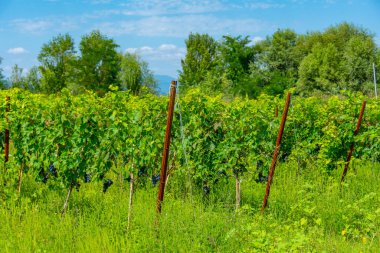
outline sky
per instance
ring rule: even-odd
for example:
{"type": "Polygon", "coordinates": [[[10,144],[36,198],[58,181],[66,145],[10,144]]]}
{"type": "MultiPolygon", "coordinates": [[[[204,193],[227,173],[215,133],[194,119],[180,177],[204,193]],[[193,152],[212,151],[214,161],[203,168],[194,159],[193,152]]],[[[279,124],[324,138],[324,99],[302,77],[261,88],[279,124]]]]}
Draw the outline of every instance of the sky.
{"type": "Polygon", "coordinates": [[[77,50],[81,37],[96,29],[115,41],[119,46],[118,51],[137,53],[148,63],[150,68],[155,74],[166,75],[176,78],[181,67],[181,60],[186,54],[185,40],[191,32],[207,33],[219,41],[223,35],[240,36],[249,36],[253,44],[272,34],[278,29],[289,28],[298,33],[304,33],[314,31],[322,31],[330,26],[346,21],[367,29],[374,34],[376,43],[380,46],[380,0],[284,0],[280,1],[268,0],[169,0],[165,1],[155,0],[43,0],[0,0],[0,56],[3,60],[1,66],[6,77],[10,77],[12,66],[17,65],[27,71],[31,67],[39,64],[37,57],[42,45],[49,42],[53,37],[62,34],[69,33],[74,39],[77,50]]]}

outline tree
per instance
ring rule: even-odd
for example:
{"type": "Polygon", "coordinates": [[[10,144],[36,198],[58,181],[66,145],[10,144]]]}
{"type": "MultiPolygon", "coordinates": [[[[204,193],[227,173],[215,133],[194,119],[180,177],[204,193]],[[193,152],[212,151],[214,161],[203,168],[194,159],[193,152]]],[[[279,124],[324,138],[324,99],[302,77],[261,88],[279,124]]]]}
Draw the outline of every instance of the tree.
{"type": "Polygon", "coordinates": [[[35,66],[32,66],[29,71],[25,77],[25,89],[27,89],[31,91],[32,92],[40,92],[41,90],[41,75],[39,71],[39,68],[35,66]]]}
{"type": "Polygon", "coordinates": [[[239,36],[235,37],[228,36],[224,36],[220,44],[219,49],[220,58],[219,65],[219,69],[223,72],[225,72],[228,79],[231,85],[230,90],[233,94],[246,95],[252,96],[253,91],[254,87],[251,83],[249,69],[250,71],[250,65],[254,59],[254,52],[250,46],[247,45],[251,42],[249,41],[248,36],[244,37],[239,36]]]}
{"type": "Polygon", "coordinates": [[[299,70],[299,79],[297,83],[297,88],[300,93],[305,94],[309,94],[317,90],[324,92],[331,93],[336,93],[339,89],[340,80],[342,80],[342,67],[340,59],[341,59],[340,54],[334,44],[330,43],[326,45],[319,43],[313,47],[312,51],[309,55],[305,57],[301,63],[299,70]]]}
{"type": "Polygon", "coordinates": [[[38,54],[38,59],[41,63],[39,69],[42,75],[41,86],[42,90],[47,93],[55,93],[66,87],[68,82],[71,77],[70,73],[73,67],[75,61],[75,57],[74,42],[71,36],[67,34],[63,35],[59,35],[55,37],[48,43],[43,45],[39,55],[38,54]]]}
{"type": "Polygon", "coordinates": [[[267,56],[269,68],[270,71],[277,70],[284,74],[285,76],[289,76],[296,77],[298,73],[297,69],[298,69],[299,62],[295,59],[294,54],[294,48],[296,44],[297,38],[297,34],[293,31],[289,29],[285,29],[283,30],[279,30],[275,32],[270,40],[271,41],[270,46],[268,50],[267,56]]]}
{"type": "Polygon", "coordinates": [[[10,78],[10,82],[12,86],[12,87],[25,89],[25,79],[23,75],[23,69],[21,68],[16,64],[12,67],[12,72],[10,78]]]}
{"type": "Polygon", "coordinates": [[[250,71],[251,77],[258,88],[261,87],[264,92],[271,95],[283,94],[284,90],[295,85],[296,80],[298,76],[299,59],[296,54],[295,49],[298,37],[298,35],[293,31],[289,29],[277,30],[272,36],[261,42],[260,42],[253,46],[254,56],[254,61],[250,67],[250,71]]]}
{"type": "Polygon", "coordinates": [[[343,54],[343,58],[345,63],[345,80],[348,84],[350,89],[358,91],[364,91],[366,87],[364,84],[367,83],[372,86],[373,74],[373,64],[375,61],[376,46],[372,38],[360,36],[353,36],[347,43],[343,54]]]}
{"type": "Polygon", "coordinates": [[[182,69],[179,73],[179,81],[184,88],[199,86],[201,82],[205,80],[208,71],[210,71],[216,66],[217,50],[218,43],[210,36],[206,34],[191,33],[188,38],[185,42],[187,51],[185,58],[181,60],[182,69]]]}
{"type": "MultiPolygon", "coordinates": [[[[377,84],[379,84],[380,86],[380,47],[377,47],[376,52],[375,67],[377,84]]],[[[380,93],[379,91],[378,93],[380,93]]]]}
{"type": "Polygon", "coordinates": [[[238,82],[242,75],[248,73],[250,63],[253,61],[253,53],[252,49],[248,45],[250,41],[247,36],[243,38],[242,36],[234,37],[224,35],[219,47],[220,56],[222,60],[222,67],[227,73],[228,78],[233,81],[236,87],[238,82]]]}
{"type": "Polygon", "coordinates": [[[119,87],[120,85],[118,75],[120,68],[120,64],[121,58],[116,50],[119,46],[114,41],[101,34],[99,31],[94,31],[82,37],[79,48],[81,53],[78,66],[79,72],[79,78],[78,82],[87,89],[93,90],[100,94],[104,94],[108,89],[110,85],[119,87]]]}
{"type": "MultiPolygon", "coordinates": [[[[0,89],[5,89],[6,87],[6,82],[5,78],[3,74],[3,70],[4,69],[0,68],[0,89]]],[[[2,59],[0,56],[0,66],[2,62],[2,59]]]]}
{"type": "Polygon", "coordinates": [[[297,83],[298,90],[307,93],[311,91],[320,90],[323,92],[331,92],[335,93],[340,89],[345,89],[366,91],[370,85],[371,75],[371,65],[375,59],[376,49],[373,39],[373,35],[366,30],[355,25],[344,22],[338,25],[330,27],[323,32],[310,33],[300,37],[297,41],[294,54],[297,58],[302,60],[299,70],[299,79],[297,83]]]}
{"type": "Polygon", "coordinates": [[[154,78],[152,71],[148,67],[148,63],[142,60],[137,54],[125,53],[122,57],[121,64],[121,68],[119,74],[119,78],[122,89],[130,90],[132,94],[137,95],[141,92],[142,87],[147,87],[148,91],[154,93],[157,86],[157,82],[154,78]]]}

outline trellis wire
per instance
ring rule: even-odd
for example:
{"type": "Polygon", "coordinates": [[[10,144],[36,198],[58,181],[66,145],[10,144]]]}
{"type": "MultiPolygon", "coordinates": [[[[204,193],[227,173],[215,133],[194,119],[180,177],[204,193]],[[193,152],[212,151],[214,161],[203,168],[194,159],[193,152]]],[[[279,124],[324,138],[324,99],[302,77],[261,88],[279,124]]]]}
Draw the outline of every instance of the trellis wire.
{"type": "Polygon", "coordinates": [[[189,188],[189,192],[190,200],[192,200],[192,188],[191,183],[190,168],[188,162],[187,154],[186,150],[185,137],[183,124],[182,115],[182,109],[180,105],[180,88],[181,86],[179,84],[177,91],[177,98],[176,107],[178,108],[180,123],[180,131],[182,147],[185,163],[185,164],[187,171],[188,182],[189,188]]]}

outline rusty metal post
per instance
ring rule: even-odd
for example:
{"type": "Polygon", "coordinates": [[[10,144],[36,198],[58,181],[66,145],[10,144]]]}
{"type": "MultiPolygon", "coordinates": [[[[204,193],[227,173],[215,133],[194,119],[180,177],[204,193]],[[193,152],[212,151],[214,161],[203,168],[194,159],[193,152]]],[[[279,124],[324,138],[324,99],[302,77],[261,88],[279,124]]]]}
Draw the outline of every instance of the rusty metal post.
{"type": "Polygon", "coordinates": [[[274,174],[278,153],[280,146],[283,133],[285,125],[291,97],[291,93],[288,93],[287,96],[282,117],[281,124],[279,129],[278,136],[276,141],[276,145],[275,147],[271,165],[269,172],[267,184],[266,188],[266,192],[264,198],[262,207],[261,212],[265,212],[264,211],[267,205],[268,198],[270,193],[270,189],[274,174]]]}
{"type": "MultiPolygon", "coordinates": [[[[343,183],[349,167],[349,165],[352,155],[354,147],[354,142],[352,142],[350,146],[349,152],[348,153],[344,170],[341,178],[341,182],[343,183]]],[[[355,137],[359,132],[360,127],[366,104],[366,103],[365,99],[362,104],[361,110],[359,116],[354,134],[355,137]]]]}
{"type": "Polygon", "coordinates": [[[160,184],[158,193],[157,204],[156,212],[161,214],[161,207],[164,196],[164,192],[167,174],[167,169],[169,152],[170,144],[170,139],[171,129],[173,117],[176,90],[177,81],[172,81],[171,83],[170,92],[170,96],[167,121],[164,147],[163,153],[161,171],[160,176],[160,184]]]}
{"type": "Polygon", "coordinates": [[[9,124],[8,114],[10,110],[10,97],[8,96],[6,96],[6,112],[5,117],[6,121],[5,138],[5,148],[4,152],[5,158],[5,163],[8,162],[9,156],[9,128],[8,124],[9,124]]]}

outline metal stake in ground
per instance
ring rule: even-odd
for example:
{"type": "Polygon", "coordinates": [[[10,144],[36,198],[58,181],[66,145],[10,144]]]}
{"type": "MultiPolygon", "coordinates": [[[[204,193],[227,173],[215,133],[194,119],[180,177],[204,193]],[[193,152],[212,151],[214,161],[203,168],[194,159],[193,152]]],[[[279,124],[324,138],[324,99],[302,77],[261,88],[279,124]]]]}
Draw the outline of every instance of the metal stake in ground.
{"type": "MultiPolygon", "coordinates": [[[[344,170],[341,178],[341,182],[343,183],[349,167],[349,165],[352,155],[354,147],[354,142],[352,142],[350,146],[349,152],[348,153],[344,170]]],[[[362,105],[358,120],[354,134],[355,137],[358,134],[360,127],[366,104],[366,103],[365,99],[362,104],[362,105]]]]}
{"type": "Polygon", "coordinates": [[[376,75],[376,70],[375,63],[373,63],[373,70],[374,82],[375,94],[376,100],[377,98],[377,90],[376,75]]]}
{"type": "Polygon", "coordinates": [[[164,196],[164,192],[167,174],[167,168],[169,152],[170,144],[170,136],[173,117],[174,108],[175,100],[176,88],[177,82],[172,80],[170,90],[170,96],[168,113],[165,138],[161,170],[160,179],[160,183],[157,201],[157,207],[156,209],[157,213],[161,213],[161,206],[164,196]]]}
{"type": "Polygon", "coordinates": [[[291,95],[292,94],[288,92],[285,105],[282,117],[281,124],[279,129],[278,136],[276,141],[276,145],[274,151],[272,162],[269,172],[266,190],[261,211],[264,212],[265,209],[267,205],[268,198],[270,193],[270,189],[274,174],[277,158],[280,145],[284,129],[288,111],[290,103],[291,95]]]}
{"type": "Polygon", "coordinates": [[[6,98],[6,112],[5,116],[7,127],[6,125],[5,134],[5,152],[4,150],[5,160],[3,161],[8,162],[9,156],[9,122],[8,115],[10,111],[10,98],[8,95],[6,98]]]}

